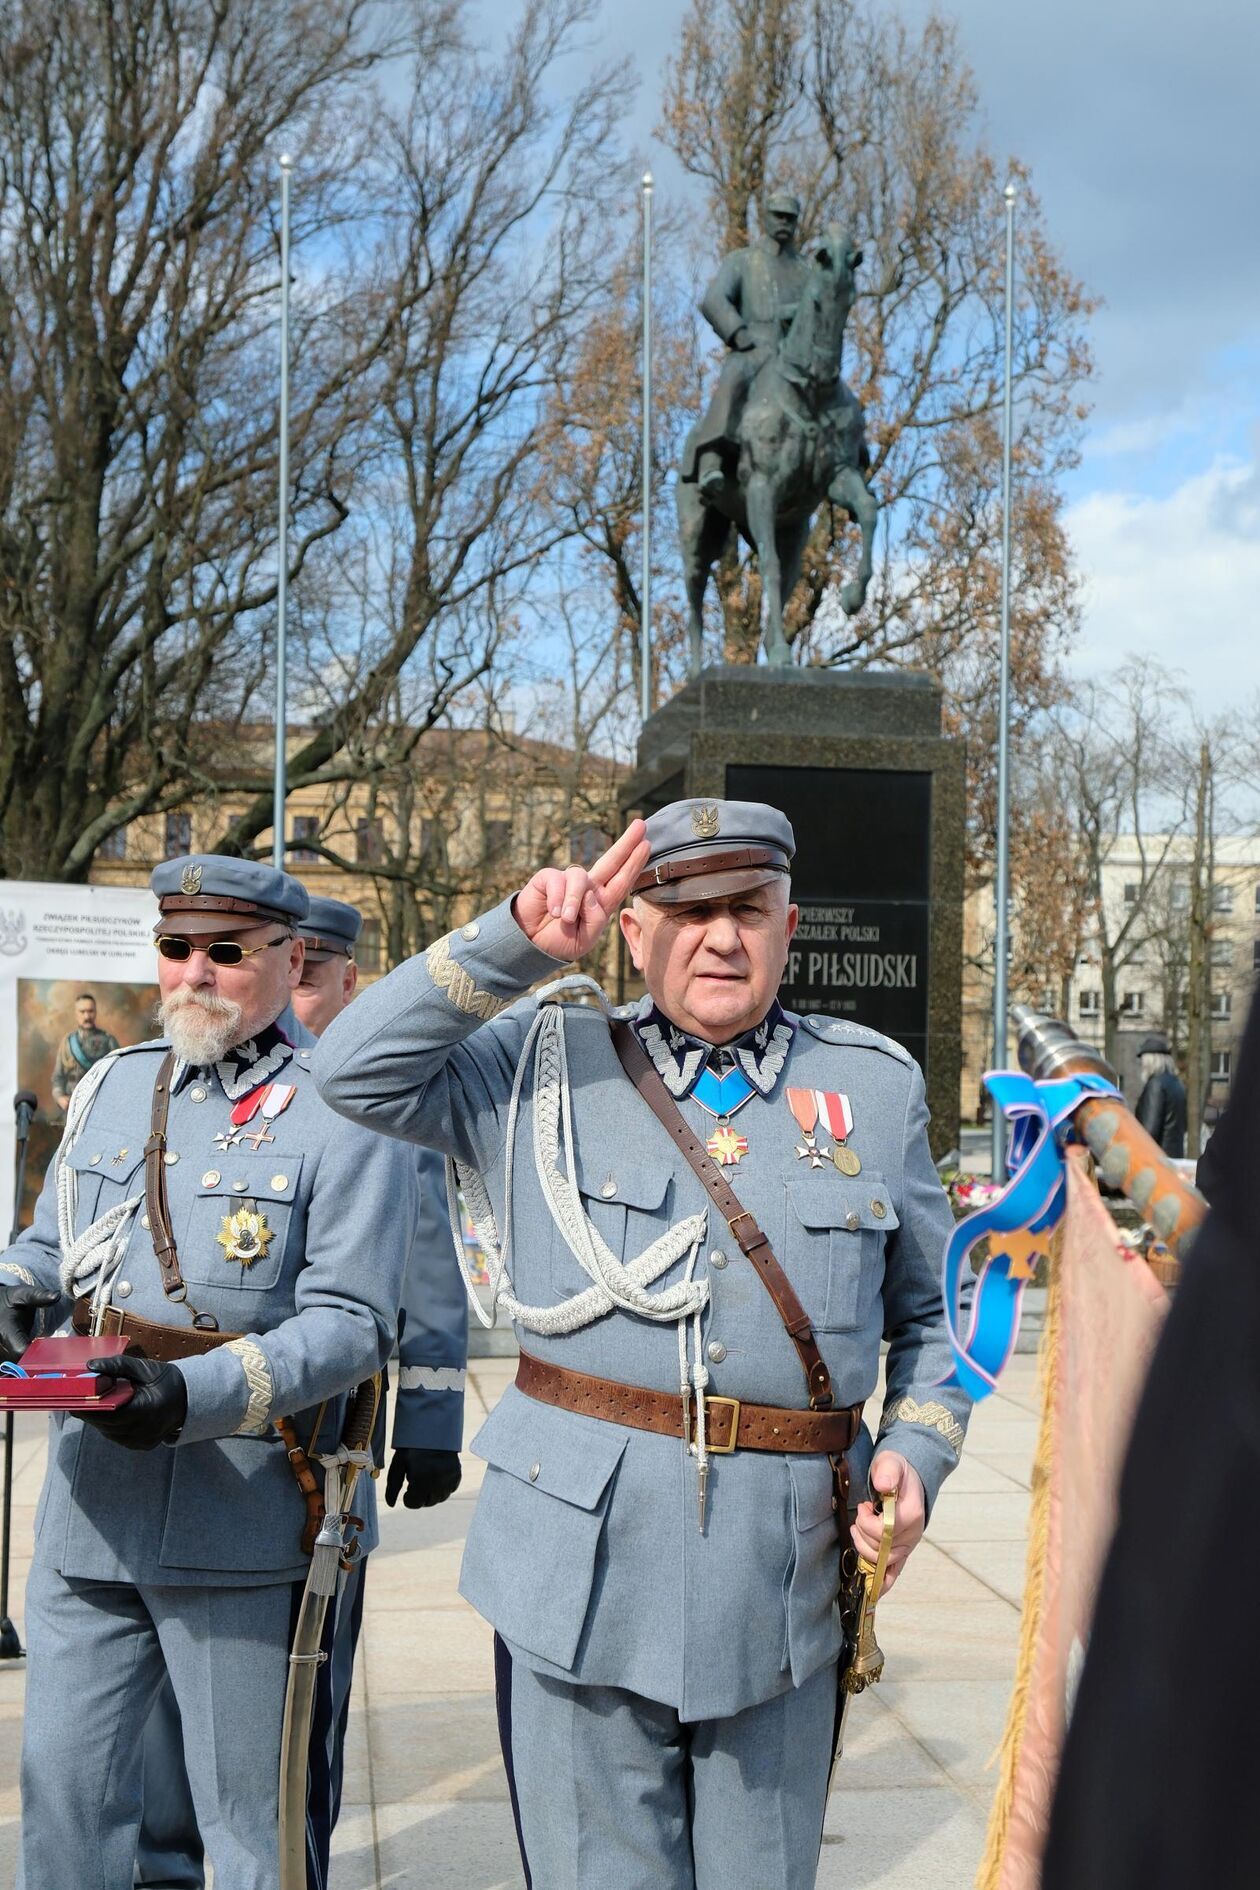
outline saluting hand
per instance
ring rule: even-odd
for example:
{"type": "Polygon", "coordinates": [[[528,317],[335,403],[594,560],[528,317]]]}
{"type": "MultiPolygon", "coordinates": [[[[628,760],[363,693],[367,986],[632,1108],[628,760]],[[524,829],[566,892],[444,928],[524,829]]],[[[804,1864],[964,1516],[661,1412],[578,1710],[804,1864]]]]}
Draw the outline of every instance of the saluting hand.
{"type": "Polygon", "coordinates": [[[644,820],[636,818],[590,870],[572,864],[568,869],[544,868],[515,896],[514,915],[523,932],[541,950],[558,959],[574,960],[583,956],[598,940],[647,862],[650,850],[644,820]]]}
{"type": "MultiPolygon", "coordinates": [[[[885,1450],[875,1456],[870,1472],[870,1487],[878,1492],[897,1491],[893,1542],[881,1595],[887,1594],[897,1579],[910,1553],[924,1534],[926,1523],[925,1495],[919,1475],[900,1454],[885,1450]]],[[[859,1505],[851,1532],[854,1545],[867,1562],[873,1565],[877,1560],[883,1529],[882,1507],[868,1501],[859,1505]]]]}

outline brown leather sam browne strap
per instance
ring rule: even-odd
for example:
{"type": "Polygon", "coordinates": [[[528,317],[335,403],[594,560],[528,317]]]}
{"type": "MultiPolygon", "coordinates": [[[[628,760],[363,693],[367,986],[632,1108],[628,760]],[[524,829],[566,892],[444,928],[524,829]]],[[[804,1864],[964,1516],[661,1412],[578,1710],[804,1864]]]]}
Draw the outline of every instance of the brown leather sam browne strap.
{"type": "Polygon", "coordinates": [[[757,1221],[741,1203],[675,1105],[628,1022],[615,1019],[610,1030],[618,1058],[634,1086],[667,1131],[727,1223],[731,1233],[770,1296],[799,1357],[806,1377],[811,1410],[826,1411],[835,1404],[829,1370],[818,1348],[811,1321],[757,1221]]]}
{"type": "MultiPolygon", "coordinates": [[[[823,1412],[765,1406],[710,1394],[706,1398],[707,1450],[716,1455],[747,1449],[779,1453],[842,1454],[852,1446],[860,1424],[861,1406],[823,1412]]],[[[689,1439],[679,1395],[609,1380],[559,1366],[522,1351],[516,1377],[517,1387],[533,1400],[636,1429],[689,1439]]]]}

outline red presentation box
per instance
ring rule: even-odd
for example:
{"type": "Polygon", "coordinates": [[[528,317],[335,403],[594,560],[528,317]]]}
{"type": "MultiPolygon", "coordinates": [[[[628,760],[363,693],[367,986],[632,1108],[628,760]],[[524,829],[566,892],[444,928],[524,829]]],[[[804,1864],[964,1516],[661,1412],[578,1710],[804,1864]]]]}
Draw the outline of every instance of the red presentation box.
{"type": "Polygon", "coordinates": [[[131,1343],[125,1334],[94,1337],[70,1336],[35,1339],[19,1361],[27,1377],[21,1378],[0,1375],[0,1410],[69,1411],[117,1409],[129,1401],[134,1387],[129,1383],[120,1383],[85,1370],[88,1359],[121,1356],[131,1343]],[[101,1388],[112,1384],[113,1388],[106,1392],[101,1388]]]}

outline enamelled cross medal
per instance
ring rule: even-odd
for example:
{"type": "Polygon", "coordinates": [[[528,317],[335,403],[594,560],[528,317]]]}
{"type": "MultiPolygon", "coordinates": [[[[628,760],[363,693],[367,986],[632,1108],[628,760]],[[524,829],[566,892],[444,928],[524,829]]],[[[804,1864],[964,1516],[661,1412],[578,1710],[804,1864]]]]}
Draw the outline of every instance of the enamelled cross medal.
{"type": "Polygon", "coordinates": [[[757,1092],[738,1067],[732,1068],[720,1077],[706,1065],[692,1092],[695,1099],[705,1111],[717,1118],[716,1127],[706,1141],[706,1150],[719,1166],[736,1165],[748,1151],[748,1140],[733,1128],[729,1118],[757,1092]]]}
{"type": "Polygon", "coordinates": [[[269,1131],[268,1125],[286,1109],[297,1093],[297,1085],[269,1083],[250,1092],[236,1103],[231,1112],[232,1131],[214,1136],[215,1145],[223,1152],[235,1147],[244,1139],[248,1139],[255,1152],[265,1143],[275,1142],[269,1131]],[[247,1124],[260,1113],[262,1121],[246,1138],[247,1124]]]}
{"type": "Polygon", "coordinates": [[[847,1146],[847,1138],[853,1131],[853,1117],[849,1098],[841,1093],[790,1087],[785,1094],[803,1139],[795,1150],[798,1160],[808,1160],[811,1167],[821,1168],[829,1158],[838,1170],[849,1177],[861,1173],[861,1162],[856,1152],[847,1146]],[[819,1146],[818,1135],[830,1132],[835,1147],[819,1146]]]}

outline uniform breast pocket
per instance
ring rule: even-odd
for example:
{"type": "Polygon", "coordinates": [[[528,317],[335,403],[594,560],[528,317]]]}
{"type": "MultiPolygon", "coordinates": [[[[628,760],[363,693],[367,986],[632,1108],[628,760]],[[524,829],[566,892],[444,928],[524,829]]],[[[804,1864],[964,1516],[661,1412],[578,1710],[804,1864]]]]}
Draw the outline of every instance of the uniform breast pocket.
{"type": "Polygon", "coordinates": [[[200,1178],[179,1244],[180,1269],[186,1280],[258,1292],[276,1285],[284,1264],[303,1157],[276,1157],[260,1163],[238,1160],[231,1167],[207,1169],[200,1178]]]}
{"type": "MultiPolygon", "coordinates": [[[[579,1176],[579,1199],[592,1225],[618,1261],[624,1264],[653,1242],[668,1224],[662,1213],[670,1178],[664,1166],[618,1164],[601,1173],[597,1170],[579,1176]]],[[[552,1284],[567,1294],[585,1289],[591,1283],[560,1229],[552,1223],[552,1284]]]]}
{"type": "Polygon", "coordinates": [[[819,1171],[816,1175],[795,1177],[787,1183],[788,1211],[783,1263],[819,1331],[850,1331],[864,1322],[883,1281],[885,1239],[900,1223],[883,1178],[867,1172],[851,1180],[819,1171]]]}
{"type": "Polygon", "coordinates": [[[143,1137],[127,1136],[96,1124],[90,1118],[87,1127],[67,1157],[66,1164],[74,1173],[76,1192],[75,1231],[78,1236],[115,1206],[143,1191],[143,1137]]]}

